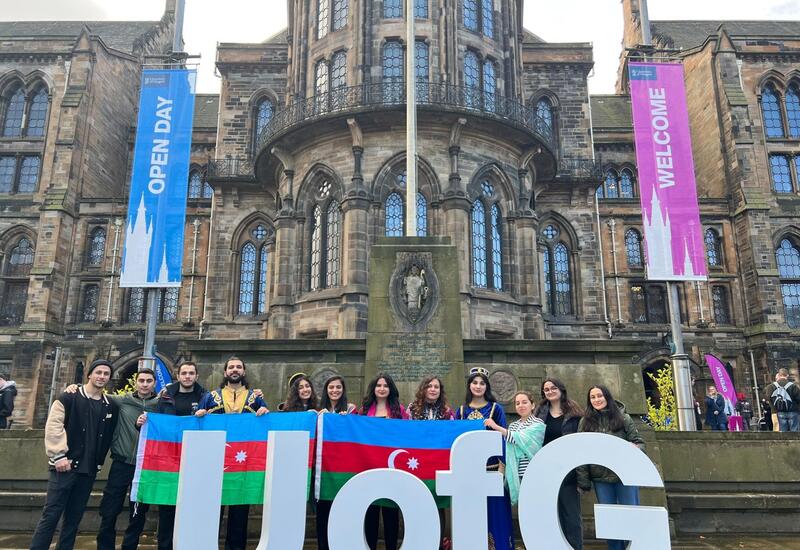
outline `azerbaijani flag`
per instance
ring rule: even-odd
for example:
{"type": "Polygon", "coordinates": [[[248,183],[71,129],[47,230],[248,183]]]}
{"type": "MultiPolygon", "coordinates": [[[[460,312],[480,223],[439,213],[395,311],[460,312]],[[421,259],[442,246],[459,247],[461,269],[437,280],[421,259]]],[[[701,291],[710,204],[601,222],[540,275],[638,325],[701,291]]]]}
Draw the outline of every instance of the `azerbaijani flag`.
{"type": "Polygon", "coordinates": [[[222,505],[253,504],[263,504],[268,431],[308,431],[310,440],[308,461],[310,486],[317,419],[316,412],[296,413],[272,413],[257,417],[253,414],[213,414],[200,418],[192,416],[180,417],[150,413],[141,431],[138,445],[136,470],[131,490],[131,500],[144,503],[172,505],[176,503],[183,435],[183,431],[227,431],[223,481],[222,505]]]}
{"type": "Polygon", "coordinates": [[[484,429],[483,421],[421,421],[375,418],[353,415],[323,414],[319,431],[317,449],[316,476],[316,496],[318,500],[333,500],[340,489],[354,475],[367,470],[381,468],[393,468],[411,473],[423,481],[436,498],[438,507],[447,507],[450,499],[436,497],[435,490],[435,471],[450,469],[450,453],[452,445],[457,437],[466,432],[484,429]]]}

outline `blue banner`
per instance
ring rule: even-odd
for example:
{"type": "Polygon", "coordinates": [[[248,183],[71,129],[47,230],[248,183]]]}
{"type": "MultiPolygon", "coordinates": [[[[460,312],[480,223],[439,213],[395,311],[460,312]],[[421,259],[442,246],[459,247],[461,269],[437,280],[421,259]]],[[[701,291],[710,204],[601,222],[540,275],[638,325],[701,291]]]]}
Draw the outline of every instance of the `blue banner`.
{"type": "Polygon", "coordinates": [[[158,393],[169,384],[173,382],[169,370],[160,358],[156,357],[155,360],[155,391],[158,393]]]}
{"type": "Polygon", "coordinates": [[[194,70],[158,70],[144,70],[142,77],[138,121],[131,180],[126,233],[120,282],[120,287],[179,287],[181,283],[184,230],[193,118],[196,75],[194,70]]]}

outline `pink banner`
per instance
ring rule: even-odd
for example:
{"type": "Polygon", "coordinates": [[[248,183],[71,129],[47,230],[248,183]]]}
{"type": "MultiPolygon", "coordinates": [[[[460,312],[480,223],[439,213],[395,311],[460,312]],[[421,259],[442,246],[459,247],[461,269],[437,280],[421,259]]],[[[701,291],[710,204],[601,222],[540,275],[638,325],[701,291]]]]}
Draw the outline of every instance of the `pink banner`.
{"type": "Polygon", "coordinates": [[[639,183],[639,192],[643,214],[643,229],[647,261],[647,277],[651,280],[705,280],[707,274],[702,228],[700,221],[682,64],[663,63],[629,63],[629,75],[639,183]]]}
{"type": "Polygon", "coordinates": [[[731,406],[735,406],[737,402],[736,392],[725,365],[715,356],[711,354],[705,354],[705,360],[708,365],[717,390],[726,399],[730,401],[731,406]]]}

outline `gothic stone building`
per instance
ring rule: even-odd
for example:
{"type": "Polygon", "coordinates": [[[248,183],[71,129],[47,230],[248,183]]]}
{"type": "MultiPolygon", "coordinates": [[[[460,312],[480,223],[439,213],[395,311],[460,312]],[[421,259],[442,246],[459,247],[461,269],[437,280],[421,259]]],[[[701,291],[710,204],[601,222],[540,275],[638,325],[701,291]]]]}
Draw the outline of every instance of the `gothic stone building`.
{"type": "MultiPolygon", "coordinates": [[[[415,0],[417,38],[413,45],[418,101],[418,235],[448,237],[457,251],[464,362],[489,368],[501,399],[509,399],[516,387],[536,387],[545,375],[561,375],[579,396],[592,382],[603,381],[633,400],[630,411],[644,413],[643,372],[661,366],[670,353],[663,337],[669,333],[665,286],[645,280],[630,106],[623,77],[617,95],[589,97],[587,79],[594,63],[590,43],[549,44],[521,27],[523,2],[500,0],[415,0]]],[[[234,350],[248,360],[248,374],[277,402],[287,375],[302,369],[318,382],[333,371],[347,376],[353,398],[362,391],[367,324],[370,247],[382,237],[405,234],[404,60],[412,46],[406,43],[402,0],[289,0],[287,29],[259,44],[219,44],[215,64],[223,79],[219,96],[197,96],[186,224],[183,286],[161,294],[157,343],[160,357],[169,365],[190,357],[198,360],[206,383],[219,382],[221,361],[234,350]]],[[[42,423],[53,379],[59,387],[97,356],[114,359],[119,380],[129,375],[141,351],[146,291],[118,288],[138,83],[143,63],[169,49],[174,7],[169,0],[162,21],[143,23],[0,23],[0,213],[2,317],[0,363],[24,389],[16,422],[32,426],[42,423]]],[[[651,22],[657,53],[684,61],[698,185],[711,279],[707,283],[682,285],[679,305],[700,395],[705,389],[701,354],[712,351],[731,363],[735,380],[742,390],[767,381],[778,366],[797,369],[800,329],[800,58],[800,22],[651,22]]],[[[637,0],[623,0],[626,49],[642,43],[637,0]]]]}

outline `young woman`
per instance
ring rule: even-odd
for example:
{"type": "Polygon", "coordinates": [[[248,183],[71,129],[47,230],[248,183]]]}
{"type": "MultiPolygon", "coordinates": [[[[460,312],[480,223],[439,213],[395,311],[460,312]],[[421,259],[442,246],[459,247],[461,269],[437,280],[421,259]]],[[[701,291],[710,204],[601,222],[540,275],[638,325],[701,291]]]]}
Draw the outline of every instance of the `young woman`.
{"type": "MultiPolygon", "coordinates": [[[[355,414],[374,417],[397,419],[408,419],[408,414],[399,399],[399,392],[391,376],[384,374],[378,374],[370,383],[361,407],[355,414]]],[[[374,505],[369,506],[365,518],[365,535],[370,550],[376,550],[377,546],[380,517],[383,516],[384,532],[384,538],[386,550],[398,550],[399,522],[399,509],[374,505]]]]}
{"type": "Polygon", "coordinates": [[[506,442],[506,463],[505,476],[510,496],[511,504],[515,505],[518,501],[520,483],[531,460],[543,445],[545,433],[545,422],[533,415],[533,395],[527,391],[518,391],[514,396],[515,409],[520,418],[509,425],[507,429],[500,426],[491,418],[484,421],[485,426],[502,434],[506,442]]]}
{"type": "Polygon", "coordinates": [[[338,375],[334,375],[326,380],[324,384],[322,396],[320,402],[320,412],[327,412],[341,414],[349,414],[356,410],[356,406],[348,402],[345,382],[342,376],[338,375]]]}
{"type": "Polygon", "coordinates": [[[444,386],[440,378],[434,375],[425,377],[420,384],[417,389],[414,402],[409,405],[407,412],[411,419],[416,420],[452,420],[454,417],[454,412],[450,407],[447,399],[444,386]]]}
{"type": "MultiPolygon", "coordinates": [[[[566,386],[559,380],[555,378],[546,378],[542,384],[540,392],[541,399],[534,414],[545,423],[544,446],[562,436],[577,432],[580,420],[583,415],[583,411],[576,401],[569,399],[566,386]]],[[[576,473],[572,471],[563,482],[559,492],[558,501],[558,508],[560,524],[566,538],[574,550],[582,550],[583,545],[580,495],[578,490],[576,473]]]]}
{"type": "MultiPolygon", "coordinates": [[[[598,432],[614,435],[634,444],[644,451],[645,443],[631,418],[625,411],[622,403],[615,401],[608,388],[602,385],[595,385],[588,391],[586,411],[579,424],[579,432],[598,432]]],[[[589,491],[593,482],[597,499],[600,504],[639,505],[639,494],[638,487],[625,486],[611,470],[597,465],[585,465],[578,468],[578,485],[582,491],[589,491]]],[[[608,550],[624,550],[627,545],[625,541],[608,540],[608,550]]]]}
{"type": "Polygon", "coordinates": [[[304,373],[298,373],[289,378],[289,387],[288,394],[285,401],[280,408],[281,412],[300,412],[318,409],[318,400],[310,380],[304,373]]]}
{"type": "MultiPolygon", "coordinates": [[[[433,375],[424,377],[417,389],[414,402],[409,405],[407,413],[412,420],[454,420],[454,413],[449,405],[442,380],[437,376],[433,375]]],[[[442,538],[439,550],[449,547],[449,538],[445,536],[446,522],[444,509],[439,508],[440,530],[442,538]]]]}
{"type": "MultiPolygon", "coordinates": [[[[456,420],[472,419],[493,420],[497,426],[507,428],[507,422],[502,406],[497,403],[492,394],[487,370],[479,367],[471,369],[467,380],[466,393],[464,405],[460,406],[456,413],[456,420]]],[[[509,497],[507,495],[488,498],[488,506],[489,548],[496,550],[514,550],[511,509],[509,497]]],[[[487,469],[498,471],[502,462],[499,457],[494,457],[488,461],[487,469]]]]}

